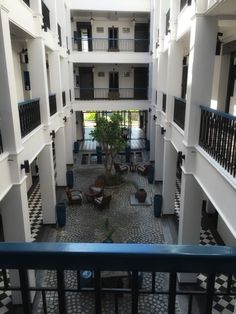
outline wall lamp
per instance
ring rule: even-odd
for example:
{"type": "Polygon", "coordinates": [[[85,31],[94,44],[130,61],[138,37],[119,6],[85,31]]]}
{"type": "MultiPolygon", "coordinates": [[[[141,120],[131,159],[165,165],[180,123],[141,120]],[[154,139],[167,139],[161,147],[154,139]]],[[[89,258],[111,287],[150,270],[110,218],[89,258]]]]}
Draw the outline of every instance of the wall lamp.
{"type": "Polygon", "coordinates": [[[150,107],[148,111],[151,112],[152,110],[150,107]]]}
{"type": "Polygon", "coordinates": [[[163,135],[166,131],[167,130],[163,127],[161,127],[161,134],[163,135]]]}
{"type": "Polygon", "coordinates": [[[50,136],[53,138],[51,139],[55,139],[55,130],[52,130],[50,134],[50,136]]]}
{"type": "Polygon", "coordinates": [[[26,160],[25,159],[24,164],[21,164],[21,170],[24,169],[25,169],[25,173],[30,173],[30,167],[29,162],[30,161],[26,160]]]}
{"type": "Polygon", "coordinates": [[[178,162],[181,166],[182,165],[182,161],[185,160],[185,155],[181,152],[183,151],[179,151],[177,155],[177,164],[178,162]]]}
{"type": "Polygon", "coordinates": [[[154,121],[158,118],[157,117],[156,115],[153,115],[153,119],[154,121]]]}
{"type": "Polygon", "coordinates": [[[44,23],[41,27],[44,31],[45,32],[47,32],[47,27],[44,23]]]}
{"type": "Polygon", "coordinates": [[[72,110],[71,108],[70,113],[73,114],[74,112],[73,108],[72,110]]]}
{"type": "Polygon", "coordinates": [[[67,119],[66,115],[63,119],[63,120],[66,124],[67,121],[67,119]]]}

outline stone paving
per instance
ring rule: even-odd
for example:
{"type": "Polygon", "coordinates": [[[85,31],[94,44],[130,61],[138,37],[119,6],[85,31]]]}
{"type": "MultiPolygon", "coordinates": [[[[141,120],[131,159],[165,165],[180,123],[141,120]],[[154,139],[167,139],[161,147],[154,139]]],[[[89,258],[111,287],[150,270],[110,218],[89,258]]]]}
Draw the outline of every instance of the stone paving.
{"type": "MultiPolygon", "coordinates": [[[[140,187],[144,187],[151,197],[155,194],[160,192],[157,186],[148,183],[146,178],[136,173],[129,173],[123,176],[127,182],[118,188],[108,189],[104,192],[113,194],[109,209],[101,211],[95,208],[93,204],[87,203],[84,198],[82,206],[70,206],[67,208],[66,227],[57,229],[56,236],[56,241],[61,242],[100,242],[104,240],[104,230],[103,228],[106,217],[111,225],[115,225],[118,227],[113,235],[114,242],[125,242],[132,241],[138,243],[164,243],[165,241],[161,224],[159,219],[154,217],[153,210],[153,206],[130,206],[130,194],[135,192],[134,185],[130,182],[136,182],[140,187]]],[[[94,297],[92,294],[80,293],[66,293],[68,313],[73,314],[77,313],[90,314],[95,313],[94,306],[94,297]]],[[[75,183],[75,188],[80,188],[84,193],[88,189],[89,185],[93,184],[97,176],[103,173],[103,166],[81,166],[79,167],[74,167],[75,183]]],[[[139,314],[167,313],[167,298],[163,296],[141,295],[139,299],[139,314]]],[[[118,297],[118,303],[119,313],[131,313],[131,295],[124,294],[118,297]]],[[[115,313],[114,308],[114,296],[110,294],[102,296],[102,313],[110,314],[115,313]]],[[[58,313],[56,292],[47,292],[47,299],[48,313],[58,313]]],[[[66,287],[76,288],[77,282],[76,272],[72,271],[65,271],[66,287]]],[[[168,281],[167,275],[162,273],[156,273],[156,288],[161,289],[165,288],[168,281]]],[[[56,274],[52,271],[47,271],[44,281],[44,286],[56,286],[56,274]]],[[[143,283],[142,288],[151,288],[151,273],[145,273],[143,277],[143,283]]],[[[37,313],[43,313],[42,306],[42,301],[40,301],[37,313]]]]}

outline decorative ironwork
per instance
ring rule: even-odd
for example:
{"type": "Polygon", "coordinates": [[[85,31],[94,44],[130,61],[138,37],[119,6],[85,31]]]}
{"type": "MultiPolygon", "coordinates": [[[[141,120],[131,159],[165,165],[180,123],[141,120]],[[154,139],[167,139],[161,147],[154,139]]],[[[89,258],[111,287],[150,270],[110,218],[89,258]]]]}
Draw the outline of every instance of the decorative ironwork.
{"type": "Polygon", "coordinates": [[[62,93],[62,99],[63,107],[66,106],[66,93],[64,90],[62,93]]]}
{"type": "Polygon", "coordinates": [[[53,94],[49,95],[49,102],[50,112],[50,116],[54,115],[57,111],[57,105],[56,98],[56,94],[53,94]]]}
{"type": "Polygon", "coordinates": [[[123,293],[131,296],[130,301],[133,314],[139,313],[139,296],[159,296],[164,295],[168,302],[168,314],[174,314],[176,307],[176,296],[185,294],[187,303],[186,313],[196,313],[192,300],[195,295],[207,301],[202,304],[204,313],[212,313],[212,305],[214,297],[231,296],[236,296],[232,278],[235,272],[236,256],[236,247],[210,246],[159,245],[141,244],[70,243],[1,243],[0,244],[0,266],[3,276],[3,290],[21,291],[23,312],[28,314],[32,313],[30,293],[35,290],[42,295],[42,313],[48,313],[49,307],[47,293],[55,291],[58,296],[54,299],[50,295],[50,306],[53,301],[58,305],[58,314],[64,314],[68,313],[66,298],[67,293],[72,294],[93,294],[95,307],[94,312],[98,314],[102,312],[102,297],[105,293],[114,295],[115,314],[119,314],[119,296],[123,293]],[[179,289],[177,283],[177,274],[184,273],[204,273],[207,277],[207,289],[179,289]],[[28,281],[28,269],[54,270],[57,280],[56,285],[50,286],[38,284],[32,287],[28,281]],[[103,275],[101,270],[109,272],[126,274],[128,286],[114,285],[104,286],[103,275]],[[214,289],[215,278],[218,273],[227,272],[228,279],[225,290],[214,289]],[[6,275],[7,269],[16,269],[19,273],[20,283],[18,287],[9,284],[6,275]],[[157,274],[162,272],[169,274],[169,283],[165,289],[156,287],[157,274]],[[76,272],[75,281],[76,287],[67,287],[65,281],[65,273],[68,269],[76,272]],[[143,272],[151,273],[151,285],[143,287],[139,276],[143,276],[143,272]],[[84,283],[85,277],[90,280],[84,283]]]}
{"type": "Polygon", "coordinates": [[[42,5],[42,9],[43,21],[43,27],[46,32],[48,27],[49,30],[50,28],[50,12],[48,8],[44,2],[42,1],[41,0],[42,5]]]}
{"type": "Polygon", "coordinates": [[[0,154],[3,153],[4,150],[3,147],[2,139],[1,130],[0,131],[0,154]]]}
{"type": "Polygon", "coordinates": [[[201,106],[201,121],[199,141],[199,145],[227,171],[234,177],[236,176],[236,117],[213,109],[201,106]]]}
{"type": "Polygon", "coordinates": [[[148,99],[148,88],[118,88],[120,89],[114,88],[75,88],[75,99],[85,100],[98,99],[108,99],[112,100],[127,99],[131,99],[144,100],[148,99]]]}
{"type": "Polygon", "coordinates": [[[163,93],[162,102],[162,111],[165,112],[166,112],[166,94],[163,93]]]}
{"type": "Polygon", "coordinates": [[[23,101],[25,102],[18,103],[18,107],[19,113],[21,132],[21,136],[24,137],[41,124],[40,107],[40,100],[38,99],[32,99],[34,100],[23,101]]]}
{"type": "Polygon", "coordinates": [[[185,99],[175,97],[174,106],[174,116],[173,120],[180,128],[184,130],[185,122],[185,115],[186,103],[185,99]]]}

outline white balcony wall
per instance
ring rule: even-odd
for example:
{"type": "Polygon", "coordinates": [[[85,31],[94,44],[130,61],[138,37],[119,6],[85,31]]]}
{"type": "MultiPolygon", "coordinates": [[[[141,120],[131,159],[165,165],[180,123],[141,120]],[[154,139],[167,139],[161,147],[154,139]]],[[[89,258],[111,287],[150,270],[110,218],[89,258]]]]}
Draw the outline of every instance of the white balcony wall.
{"type": "Polygon", "coordinates": [[[23,79],[23,74],[22,65],[20,62],[20,56],[19,52],[24,48],[22,44],[23,43],[16,42],[12,42],[12,52],[14,67],[15,80],[17,96],[17,101],[20,102],[25,100],[24,90],[23,79]]]}
{"type": "Polygon", "coordinates": [[[91,11],[92,7],[94,11],[116,11],[133,12],[135,7],[135,12],[150,12],[151,6],[151,1],[149,0],[125,0],[127,1],[114,0],[110,1],[110,0],[99,1],[95,0],[86,0],[88,1],[80,0],[68,0],[69,6],[71,10],[87,10],[91,11]]]}
{"type": "Polygon", "coordinates": [[[69,61],[73,63],[88,63],[92,64],[97,63],[104,64],[111,63],[111,61],[115,63],[136,64],[142,64],[146,63],[147,64],[151,62],[151,57],[149,53],[142,52],[138,53],[132,52],[80,52],[73,51],[69,57],[69,61]]]}
{"type": "Polygon", "coordinates": [[[86,101],[81,100],[83,101],[74,101],[73,106],[74,110],[79,111],[99,111],[104,110],[102,111],[131,110],[133,109],[138,110],[148,110],[151,104],[151,102],[147,100],[96,100],[90,101],[84,100],[86,101]]]}
{"type": "Polygon", "coordinates": [[[177,40],[181,38],[186,32],[190,31],[191,21],[192,18],[195,13],[195,6],[193,5],[189,6],[187,6],[183,8],[183,10],[179,13],[178,17],[177,26],[177,34],[176,36],[177,40]]]}
{"type": "Polygon", "coordinates": [[[6,7],[9,12],[8,17],[9,15],[9,20],[11,21],[20,28],[32,36],[36,36],[38,33],[38,19],[34,18],[34,13],[23,1],[19,0],[12,1],[6,0],[2,0],[0,4],[4,7],[6,7]]]}
{"type": "Polygon", "coordinates": [[[236,179],[231,176],[214,160],[204,151],[199,147],[197,147],[196,159],[195,170],[195,176],[200,185],[211,202],[219,213],[225,224],[227,225],[230,232],[236,239],[236,222],[235,199],[236,183],[236,179]]]}
{"type": "Polygon", "coordinates": [[[170,137],[172,145],[175,147],[176,151],[183,151],[183,145],[184,131],[173,122],[171,126],[171,137],[170,137]]]}
{"type": "Polygon", "coordinates": [[[12,185],[11,173],[10,169],[11,165],[11,161],[9,159],[9,155],[5,153],[4,153],[0,155],[0,171],[1,175],[0,186],[0,202],[10,189],[12,185]]]}

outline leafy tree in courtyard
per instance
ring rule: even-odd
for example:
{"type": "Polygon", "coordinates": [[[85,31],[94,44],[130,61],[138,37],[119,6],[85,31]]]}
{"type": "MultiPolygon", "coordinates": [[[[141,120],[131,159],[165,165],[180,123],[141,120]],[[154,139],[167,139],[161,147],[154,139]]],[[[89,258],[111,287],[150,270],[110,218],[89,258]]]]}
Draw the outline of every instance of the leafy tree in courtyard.
{"type": "Polygon", "coordinates": [[[104,164],[106,175],[110,175],[114,164],[115,159],[119,151],[125,147],[126,142],[124,138],[122,138],[122,128],[121,126],[122,118],[120,114],[115,113],[108,119],[105,117],[101,117],[97,118],[96,123],[94,130],[90,132],[90,135],[98,142],[102,149],[103,153],[105,153],[105,157],[104,164]]]}

